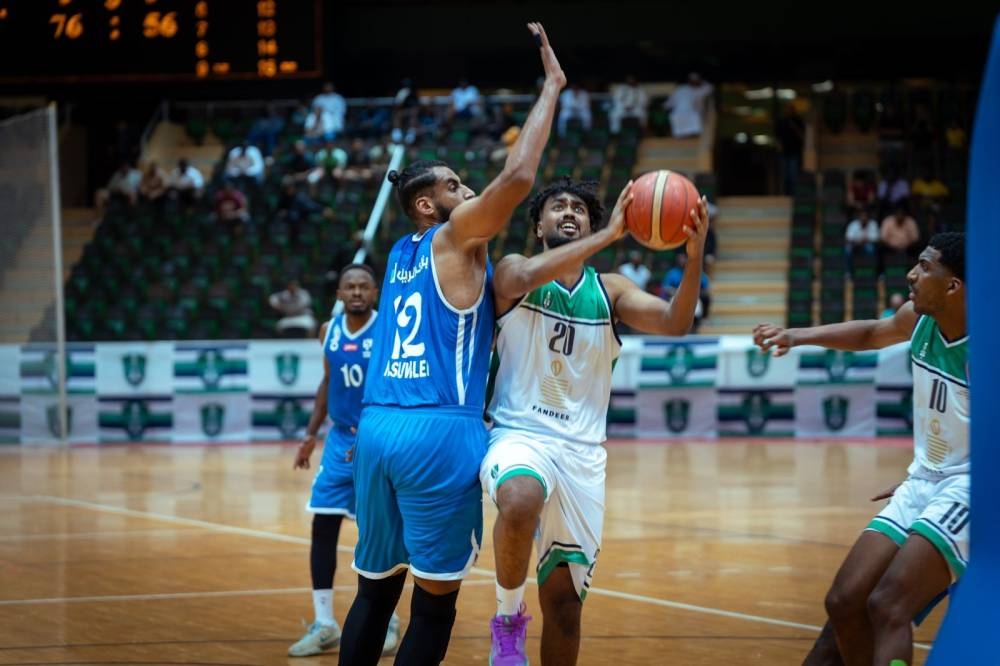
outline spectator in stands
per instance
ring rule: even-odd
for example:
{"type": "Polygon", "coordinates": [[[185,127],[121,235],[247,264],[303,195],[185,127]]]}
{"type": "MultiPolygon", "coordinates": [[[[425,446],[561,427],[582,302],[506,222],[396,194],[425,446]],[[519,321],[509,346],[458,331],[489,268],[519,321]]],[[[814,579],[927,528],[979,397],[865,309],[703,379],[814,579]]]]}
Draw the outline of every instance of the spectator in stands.
{"type": "Polygon", "coordinates": [[[579,120],[585,131],[590,131],[592,124],[592,119],[589,94],[577,83],[571,83],[559,96],[559,112],[557,124],[557,130],[560,137],[565,136],[567,125],[570,120],[579,120]]]}
{"type": "Polygon", "coordinates": [[[520,134],[520,126],[512,125],[501,136],[498,142],[490,152],[489,157],[490,161],[494,163],[500,163],[506,160],[509,154],[510,149],[512,148],[520,134]]]}
{"type": "Polygon", "coordinates": [[[305,141],[301,140],[297,140],[293,145],[292,153],[286,160],[284,165],[286,173],[290,175],[298,182],[307,181],[311,184],[317,182],[322,176],[322,170],[317,175],[316,171],[314,158],[309,152],[305,141]]]}
{"type": "Polygon", "coordinates": [[[282,337],[312,337],[316,327],[316,321],[311,309],[312,301],[309,292],[301,288],[297,279],[289,279],[285,290],[270,295],[268,301],[270,306],[282,315],[276,325],[276,331],[282,337]]]}
{"type": "Polygon", "coordinates": [[[897,253],[912,255],[914,247],[920,240],[919,230],[914,218],[909,215],[905,204],[901,202],[895,206],[893,214],[887,217],[882,221],[880,229],[880,239],[883,245],[883,250],[886,254],[897,253]]]}
{"type": "MultiPolygon", "coordinates": [[[[688,260],[686,253],[680,251],[675,257],[675,266],[668,271],[663,280],[661,287],[664,298],[670,300],[680,286],[686,264],[688,260]]],[[[708,318],[711,302],[710,284],[708,278],[703,271],[701,275],[699,300],[701,307],[701,314],[696,313],[696,317],[708,318]]]]}
{"type": "Polygon", "coordinates": [[[350,150],[347,154],[346,164],[340,168],[334,169],[333,178],[339,181],[370,182],[373,176],[372,161],[369,152],[363,140],[359,138],[354,138],[351,144],[350,150]]]}
{"type": "Polygon", "coordinates": [[[190,203],[201,198],[204,192],[204,178],[199,170],[191,165],[187,159],[182,158],[178,161],[178,165],[170,174],[168,196],[179,199],[186,203],[190,203]]]}
{"type": "Polygon", "coordinates": [[[373,104],[369,104],[363,108],[358,117],[356,128],[354,133],[358,136],[370,140],[379,140],[389,132],[391,118],[391,114],[386,108],[373,104]]]}
{"type": "Polygon", "coordinates": [[[111,176],[105,188],[99,189],[95,196],[95,204],[102,216],[108,204],[113,198],[123,201],[131,207],[138,201],[139,189],[143,174],[127,160],[121,162],[118,169],[111,176]]]}
{"type": "Polygon", "coordinates": [[[465,120],[481,117],[483,113],[483,100],[478,88],[464,78],[459,81],[458,86],[451,93],[451,104],[449,115],[450,120],[460,119],[465,120]]]}
{"type": "Polygon", "coordinates": [[[265,172],[265,167],[263,157],[259,149],[246,140],[229,151],[225,166],[225,174],[228,179],[237,180],[249,180],[258,185],[263,183],[265,172]]]}
{"type": "Polygon", "coordinates": [[[960,152],[965,150],[967,139],[967,135],[958,119],[957,113],[953,114],[944,134],[946,147],[951,151],[960,152]]]}
{"type": "Polygon", "coordinates": [[[616,134],[620,132],[622,120],[626,118],[637,118],[640,128],[645,130],[647,123],[647,116],[649,100],[646,91],[638,86],[636,76],[628,75],[624,84],[616,86],[611,93],[612,97],[611,106],[608,113],[609,129],[611,134],[616,134]]]}
{"type": "Polygon", "coordinates": [[[933,172],[929,163],[925,163],[921,168],[920,174],[913,182],[910,191],[914,203],[921,208],[928,208],[947,199],[950,193],[947,187],[933,172]]]}
{"type": "Polygon", "coordinates": [[[222,188],[215,194],[213,206],[217,221],[231,225],[236,233],[242,233],[242,226],[250,222],[250,215],[246,197],[235,185],[232,181],[226,181],[222,188]]]}
{"type": "Polygon", "coordinates": [[[784,189],[784,195],[793,196],[796,183],[802,167],[802,157],[805,140],[805,124],[792,101],[785,104],[783,116],[778,120],[776,127],[776,136],[780,149],[781,170],[783,175],[784,189]]]}
{"type": "Polygon", "coordinates": [[[906,298],[902,293],[894,292],[890,296],[886,307],[881,314],[880,318],[885,319],[893,317],[896,313],[906,302],[906,298]]]}
{"type": "Polygon", "coordinates": [[[407,78],[402,81],[400,89],[395,93],[391,138],[394,143],[404,143],[411,144],[416,138],[416,128],[420,106],[419,93],[412,80],[407,78]]]}
{"type": "Polygon", "coordinates": [[[875,256],[880,236],[880,229],[877,221],[870,218],[868,208],[860,205],[856,210],[856,217],[848,223],[845,232],[845,264],[848,274],[853,274],[853,257],[859,254],[875,256]]]}
{"type": "Polygon", "coordinates": [[[501,141],[505,133],[512,127],[519,127],[519,119],[515,113],[513,104],[508,101],[492,106],[492,120],[489,126],[489,133],[495,141],[501,141]]]}
{"type": "Polygon", "coordinates": [[[338,126],[333,115],[320,104],[314,104],[309,114],[304,121],[304,132],[306,141],[311,144],[316,144],[328,141],[334,140],[343,127],[342,124],[338,126]]]}
{"type": "Polygon", "coordinates": [[[252,124],[247,135],[247,142],[259,146],[263,157],[269,157],[273,152],[279,137],[285,126],[285,119],[272,104],[267,104],[265,115],[255,120],[252,124]]]}
{"type": "Polygon", "coordinates": [[[343,168],[347,165],[348,157],[347,151],[339,147],[333,142],[327,142],[324,147],[315,153],[314,158],[314,169],[310,174],[307,180],[318,182],[324,178],[333,179],[335,171],[343,168]],[[316,169],[319,173],[319,178],[316,177],[316,169]]]}
{"type": "Polygon", "coordinates": [[[161,200],[163,196],[167,193],[169,181],[167,173],[154,161],[150,161],[142,175],[138,189],[140,197],[145,201],[153,203],[161,200]]]}
{"type": "Polygon", "coordinates": [[[705,116],[714,88],[711,84],[703,80],[697,72],[689,73],[688,81],[677,86],[671,95],[664,103],[664,108],[671,111],[669,118],[671,126],[672,136],[679,138],[700,136],[703,130],[705,116]]]}
{"type": "Polygon", "coordinates": [[[343,131],[347,106],[344,98],[336,92],[335,85],[331,82],[326,82],[322,88],[322,92],[314,98],[311,105],[314,110],[316,106],[319,106],[329,113],[336,132],[338,133],[343,131]]]}
{"type": "Polygon", "coordinates": [[[867,207],[875,205],[877,189],[873,173],[866,170],[859,170],[854,172],[850,182],[850,186],[848,190],[848,205],[855,207],[867,207]]]}
{"type": "Polygon", "coordinates": [[[879,214],[883,216],[900,204],[905,204],[910,194],[909,183],[899,173],[897,169],[889,168],[877,186],[876,195],[879,206],[879,214]]]}
{"type": "Polygon", "coordinates": [[[323,218],[331,222],[335,217],[332,209],[324,206],[314,200],[305,192],[300,189],[294,179],[286,175],[282,180],[276,213],[279,220],[287,222],[289,226],[289,237],[292,244],[297,246],[299,223],[312,215],[322,214],[323,218]]]}
{"type": "Polygon", "coordinates": [[[618,268],[618,272],[626,277],[638,286],[641,290],[646,290],[651,277],[651,271],[642,261],[642,253],[637,250],[631,250],[628,255],[628,261],[618,268]]]}

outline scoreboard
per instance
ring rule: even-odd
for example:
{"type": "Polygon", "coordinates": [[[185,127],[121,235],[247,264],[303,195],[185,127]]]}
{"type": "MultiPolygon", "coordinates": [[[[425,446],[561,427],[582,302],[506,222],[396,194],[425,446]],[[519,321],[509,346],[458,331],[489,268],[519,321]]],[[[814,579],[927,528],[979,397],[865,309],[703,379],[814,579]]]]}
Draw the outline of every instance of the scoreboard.
{"type": "Polygon", "coordinates": [[[320,77],[322,0],[0,0],[0,82],[49,82],[247,80],[320,77]]]}

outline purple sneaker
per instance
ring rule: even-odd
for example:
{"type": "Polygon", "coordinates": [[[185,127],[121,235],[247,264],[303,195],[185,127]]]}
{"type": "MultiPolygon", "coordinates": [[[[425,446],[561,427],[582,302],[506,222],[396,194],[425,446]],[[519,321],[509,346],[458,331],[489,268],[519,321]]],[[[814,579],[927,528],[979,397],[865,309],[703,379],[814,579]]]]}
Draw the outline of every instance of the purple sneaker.
{"type": "Polygon", "coordinates": [[[527,622],[531,620],[531,616],[526,615],[526,606],[522,603],[518,613],[514,615],[495,616],[490,622],[492,638],[492,644],[489,662],[490,666],[528,666],[529,663],[525,651],[527,622]]]}

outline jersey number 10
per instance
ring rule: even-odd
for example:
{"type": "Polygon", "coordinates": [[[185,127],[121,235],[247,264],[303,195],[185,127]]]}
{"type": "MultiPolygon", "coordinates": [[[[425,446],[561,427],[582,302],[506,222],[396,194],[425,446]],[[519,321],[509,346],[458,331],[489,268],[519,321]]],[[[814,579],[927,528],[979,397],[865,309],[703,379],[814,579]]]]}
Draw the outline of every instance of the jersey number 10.
{"type": "Polygon", "coordinates": [[[942,413],[946,412],[947,402],[947,391],[945,382],[938,379],[933,379],[930,401],[929,407],[942,413]]]}

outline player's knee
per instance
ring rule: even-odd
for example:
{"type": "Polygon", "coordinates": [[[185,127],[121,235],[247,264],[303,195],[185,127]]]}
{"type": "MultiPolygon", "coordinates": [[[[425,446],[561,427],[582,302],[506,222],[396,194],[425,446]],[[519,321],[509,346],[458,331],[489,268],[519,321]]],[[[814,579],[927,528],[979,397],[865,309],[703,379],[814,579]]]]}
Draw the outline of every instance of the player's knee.
{"type": "Polygon", "coordinates": [[[902,592],[897,583],[891,580],[883,579],[867,599],[867,612],[874,626],[897,625],[910,623],[914,615],[914,611],[906,606],[902,592]]]}
{"type": "Polygon", "coordinates": [[[835,585],[828,591],[824,601],[825,607],[828,615],[835,623],[839,620],[854,618],[865,610],[865,597],[843,586],[835,585]]]}
{"type": "Polygon", "coordinates": [[[384,602],[390,603],[394,606],[399,597],[406,579],[406,572],[380,579],[372,579],[359,575],[358,580],[358,596],[369,600],[375,603],[384,602]]]}
{"type": "Polygon", "coordinates": [[[564,636],[572,636],[578,634],[580,630],[582,603],[575,590],[569,590],[547,595],[542,606],[545,623],[554,625],[564,636]]]}
{"type": "Polygon", "coordinates": [[[497,506],[502,519],[510,524],[525,525],[533,530],[544,504],[544,493],[540,484],[535,478],[525,476],[510,478],[501,485],[497,492],[497,506]]]}

